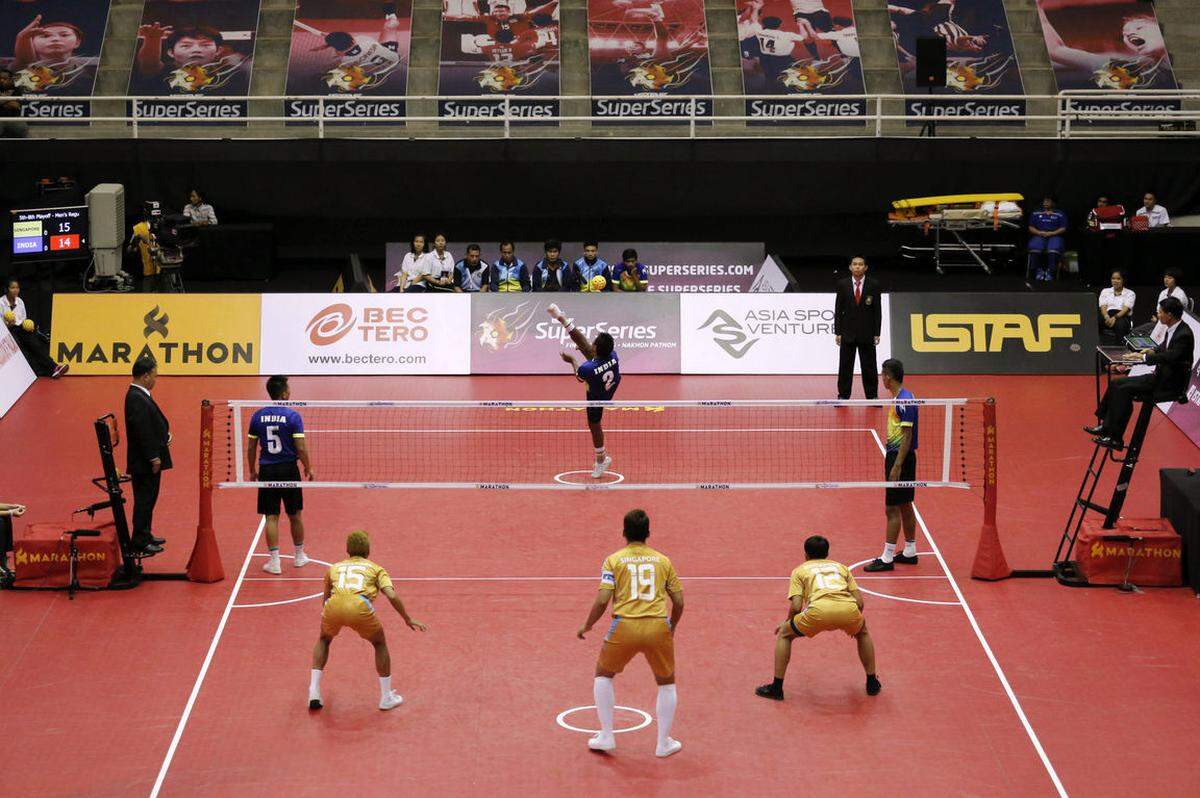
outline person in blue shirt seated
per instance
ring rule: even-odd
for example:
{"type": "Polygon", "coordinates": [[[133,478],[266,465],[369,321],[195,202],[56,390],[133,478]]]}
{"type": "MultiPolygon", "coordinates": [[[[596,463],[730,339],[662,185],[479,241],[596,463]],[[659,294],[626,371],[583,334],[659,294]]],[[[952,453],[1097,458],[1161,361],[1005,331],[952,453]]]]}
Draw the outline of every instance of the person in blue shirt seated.
{"type": "Polygon", "coordinates": [[[500,258],[485,271],[481,287],[482,292],[529,292],[533,290],[530,273],[524,262],[515,256],[515,247],[512,241],[501,241],[499,248],[500,258]]]}
{"type": "Polygon", "coordinates": [[[466,247],[465,257],[455,264],[454,279],[456,292],[479,292],[491,266],[481,258],[481,247],[477,244],[471,244],[466,247]]]}
{"type": "Polygon", "coordinates": [[[611,274],[609,264],[598,257],[598,241],[584,241],[583,256],[574,262],[573,267],[578,271],[579,291],[584,292],[592,292],[591,283],[594,277],[601,276],[605,278],[607,291],[611,285],[611,274]]]}
{"type": "Polygon", "coordinates": [[[635,249],[627,248],[622,252],[622,263],[617,266],[613,273],[613,288],[618,291],[633,292],[648,290],[648,278],[645,266],[638,261],[638,255],[635,249]]]}
{"type": "Polygon", "coordinates": [[[579,270],[574,268],[561,257],[562,242],[552,239],[546,241],[544,247],[545,257],[534,266],[532,275],[533,291],[579,291],[579,270]]]}
{"type": "Polygon", "coordinates": [[[1069,226],[1065,213],[1055,207],[1054,199],[1048,196],[1042,199],[1042,209],[1031,213],[1028,230],[1031,236],[1028,245],[1028,274],[1032,274],[1037,281],[1047,282],[1056,278],[1064,247],[1064,234],[1069,226]]]}

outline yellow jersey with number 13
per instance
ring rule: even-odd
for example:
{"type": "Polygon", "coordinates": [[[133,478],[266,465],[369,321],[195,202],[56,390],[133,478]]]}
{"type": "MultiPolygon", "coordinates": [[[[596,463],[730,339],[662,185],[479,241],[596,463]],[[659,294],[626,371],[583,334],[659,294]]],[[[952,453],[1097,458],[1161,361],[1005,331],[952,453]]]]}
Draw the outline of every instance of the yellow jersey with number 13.
{"type": "Polygon", "coordinates": [[[644,544],[634,542],[610,556],[603,562],[600,589],[613,591],[613,615],[622,618],[667,618],[667,594],[681,592],[679,579],[672,564],[666,556],[644,544]]]}
{"type": "Polygon", "coordinates": [[[379,591],[393,586],[390,577],[384,568],[370,560],[362,557],[351,557],[332,565],[325,574],[325,585],[331,592],[331,597],[359,595],[373,602],[379,591]]]}
{"type": "Polygon", "coordinates": [[[852,591],[857,591],[857,586],[853,577],[848,568],[842,564],[828,559],[807,560],[794,569],[791,575],[790,587],[788,595],[789,600],[800,595],[806,604],[810,605],[820,601],[830,601],[856,603],[852,591]]]}

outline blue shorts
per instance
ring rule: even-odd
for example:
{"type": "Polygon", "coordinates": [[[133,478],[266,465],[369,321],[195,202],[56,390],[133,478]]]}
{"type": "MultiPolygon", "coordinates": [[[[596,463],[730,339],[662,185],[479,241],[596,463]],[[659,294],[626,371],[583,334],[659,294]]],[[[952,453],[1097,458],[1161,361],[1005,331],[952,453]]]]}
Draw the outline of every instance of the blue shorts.
{"type": "Polygon", "coordinates": [[[1044,251],[1062,254],[1064,246],[1064,241],[1062,236],[1054,236],[1049,238],[1045,238],[1038,236],[1032,236],[1027,247],[1030,252],[1040,252],[1044,251]]]}

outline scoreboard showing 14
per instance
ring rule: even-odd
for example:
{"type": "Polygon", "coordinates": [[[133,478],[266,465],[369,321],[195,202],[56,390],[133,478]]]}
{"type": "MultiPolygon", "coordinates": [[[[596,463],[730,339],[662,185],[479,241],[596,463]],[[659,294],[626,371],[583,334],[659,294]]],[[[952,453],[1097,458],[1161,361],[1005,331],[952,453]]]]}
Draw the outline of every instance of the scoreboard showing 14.
{"type": "Polygon", "coordinates": [[[71,206],[67,207],[20,210],[11,210],[12,234],[12,256],[22,259],[46,258],[53,259],[87,256],[89,252],[87,239],[88,231],[87,206],[71,206]]]}

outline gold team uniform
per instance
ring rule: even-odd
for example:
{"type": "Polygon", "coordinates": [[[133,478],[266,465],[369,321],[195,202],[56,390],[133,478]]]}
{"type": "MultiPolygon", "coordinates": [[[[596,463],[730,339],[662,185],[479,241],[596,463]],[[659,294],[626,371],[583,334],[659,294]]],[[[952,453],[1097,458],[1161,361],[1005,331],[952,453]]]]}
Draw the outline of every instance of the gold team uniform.
{"type": "Polygon", "coordinates": [[[321,632],[323,636],[334,637],[345,627],[349,627],[365,639],[371,639],[382,627],[374,611],[373,602],[381,590],[392,587],[392,581],[384,568],[370,560],[362,557],[350,557],[331,566],[325,574],[325,589],[330,592],[330,598],[325,602],[322,613],[321,632]]]}
{"type": "Polygon", "coordinates": [[[789,600],[799,595],[807,606],[790,620],[795,633],[812,638],[823,631],[840,629],[850,636],[858,635],[865,623],[853,593],[858,588],[848,568],[840,563],[827,559],[807,560],[792,572],[788,596],[789,600]]]}
{"type": "Polygon", "coordinates": [[[675,670],[673,640],[667,610],[667,594],[681,592],[679,579],[672,564],[666,556],[642,543],[634,542],[609,556],[603,563],[600,589],[613,591],[613,619],[598,660],[599,668],[619,674],[636,654],[643,653],[655,675],[661,678],[673,675],[675,670]]]}

